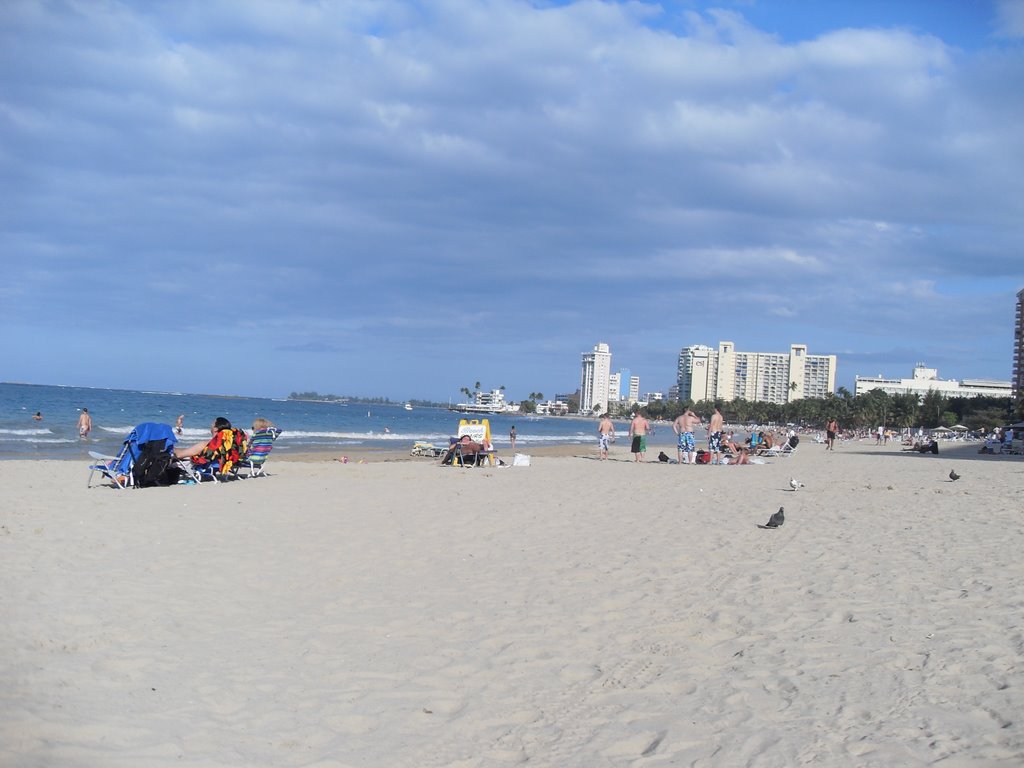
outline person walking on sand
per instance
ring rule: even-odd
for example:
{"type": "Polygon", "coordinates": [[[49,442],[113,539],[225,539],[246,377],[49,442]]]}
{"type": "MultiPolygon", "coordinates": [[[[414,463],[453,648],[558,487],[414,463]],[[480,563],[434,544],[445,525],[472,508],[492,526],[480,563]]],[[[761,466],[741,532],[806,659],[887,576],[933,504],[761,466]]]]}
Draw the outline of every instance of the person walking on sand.
{"type": "Polygon", "coordinates": [[[718,406],[715,406],[713,415],[711,417],[708,428],[708,449],[712,456],[711,464],[721,464],[722,446],[722,434],[724,423],[723,417],[718,406]]]}
{"type": "Polygon", "coordinates": [[[634,455],[634,462],[640,462],[645,459],[646,447],[646,438],[650,431],[650,425],[647,419],[637,412],[631,422],[629,429],[629,434],[632,439],[631,451],[634,455]]]}
{"type": "Polygon", "coordinates": [[[511,425],[509,436],[510,437],[511,451],[514,453],[516,449],[516,442],[517,434],[515,425],[511,425]]]}
{"type": "Polygon", "coordinates": [[[839,429],[837,421],[833,418],[827,423],[826,430],[826,450],[830,451],[834,451],[834,443],[839,429]]]}
{"type": "Polygon", "coordinates": [[[615,433],[614,426],[608,413],[604,413],[601,417],[598,428],[599,438],[599,451],[601,460],[606,460],[608,456],[610,442],[614,441],[615,433]]]}
{"type": "Polygon", "coordinates": [[[677,460],[679,464],[687,463],[692,464],[696,463],[696,448],[693,433],[695,425],[701,423],[701,419],[693,412],[691,408],[687,407],[684,412],[677,417],[673,423],[673,429],[678,437],[677,444],[677,460]]]}
{"type": "Polygon", "coordinates": [[[180,414],[177,418],[175,426],[175,431],[177,435],[181,436],[183,433],[183,428],[184,414],[180,414]]]}
{"type": "Polygon", "coordinates": [[[83,408],[78,420],[78,428],[80,439],[86,439],[91,431],[92,427],[92,421],[87,408],[83,408]]]}

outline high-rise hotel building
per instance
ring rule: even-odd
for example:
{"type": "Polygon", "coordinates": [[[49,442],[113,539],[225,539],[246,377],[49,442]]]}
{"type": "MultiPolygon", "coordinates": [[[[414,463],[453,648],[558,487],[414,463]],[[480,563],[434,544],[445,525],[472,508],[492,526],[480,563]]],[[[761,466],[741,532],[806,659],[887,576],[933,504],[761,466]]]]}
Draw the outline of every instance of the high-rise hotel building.
{"type": "Polygon", "coordinates": [[[1013,361],[1013,375],[1012,384],[1014,397],[1019,401],[1024,395],[1024,289],[1017,293],[1017,300],[1015,320],[1014,352],[1013,361]]]}
{"type": "Polygon", "coordinates": [[[602,410],[607,410],[609,406],[611,354],[607,343],[599,343],[593,347],[593,352],[582,353],[582,365],[580,391],[580,413],[592,412],[595,406],[601,406],[602,410]]]}
{"type": "Polygon", "coordinates": [[[808,355],[806,345],[798,344],[791,345],[789,353],[736,352],[733,342],[720,342],[717,350],[703,345],[695,345],[683,348],[679,356],[677,375],[680,400],[716,400],[729,401],[740,398],[750,401],[766,401],[781,404],[803,398],[820,398],[834,391],[837,362],[836,355],[808,355]]]}

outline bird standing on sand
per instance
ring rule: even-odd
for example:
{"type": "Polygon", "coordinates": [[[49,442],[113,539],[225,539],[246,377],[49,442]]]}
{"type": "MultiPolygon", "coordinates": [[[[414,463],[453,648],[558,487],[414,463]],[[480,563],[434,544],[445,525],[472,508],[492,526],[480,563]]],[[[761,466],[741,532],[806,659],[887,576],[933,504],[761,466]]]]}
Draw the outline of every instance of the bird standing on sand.
{"type": "Polygon", "coordinates": [[[765,527],[770,528],[776,528],[782,526],[785,520],[784,515],[784,507],[780,507],[778,511],[771,516],[765,527]]]}
{"type": "Polygon", "coordinates": [[[791,477],[789,483],[792,490],[795,491],[800,488],[804,487],[804,484],[791,477]]]}
{"type": "Polygon", "coordinates": [[[950,480],[956,482],[961,476],[956,473],[955,470],[951,469],[949,475],[950,480]]]}

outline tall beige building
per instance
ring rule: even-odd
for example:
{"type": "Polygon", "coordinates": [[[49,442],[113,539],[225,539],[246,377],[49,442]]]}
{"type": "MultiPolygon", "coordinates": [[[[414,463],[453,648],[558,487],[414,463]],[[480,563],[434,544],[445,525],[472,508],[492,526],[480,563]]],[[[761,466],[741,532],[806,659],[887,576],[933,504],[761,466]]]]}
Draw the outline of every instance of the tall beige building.
{"type": "Polygon", "coordinates": [[[837,360],[835,355],[808,355],[806,345],[798,344],[791,345],[789,353],[737,352],[733,343],[722,341],[717,350],[704,345],[695,345],[683,348],[680,353],[677,374],[680,399],[729,401],[739,398],[751,401],[766,401],[781,404],[806,397],[817,398],[834,391],[837,360]]]}

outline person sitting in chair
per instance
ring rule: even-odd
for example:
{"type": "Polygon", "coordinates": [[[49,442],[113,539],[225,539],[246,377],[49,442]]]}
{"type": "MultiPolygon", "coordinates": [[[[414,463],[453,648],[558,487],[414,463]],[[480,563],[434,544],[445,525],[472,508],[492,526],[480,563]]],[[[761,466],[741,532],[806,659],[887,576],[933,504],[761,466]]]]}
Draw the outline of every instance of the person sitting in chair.
{"type": "Polygon", "coordinates": [[[458,441],[453,442],[441,460],[441,465],[452,465],[457,451],[464,457],[472,455],[477,455],[487,450],[484,444],[474,442],[469,435],[463,435],[458,441]]]}
{"type": "Polygon", "coordinates": [[[174,448],[174,455],[179,458],[190,458],[194,465],[218,464],[218,473],[224,475],[231,471],[232,467],[245,455],[248,445],[248,438],[243,430],[232,428],[230,421],[223,417],[218,417],[211,425],[211,439],[206,442],[200,442],[188,447],[174,448]]]}
{"type": "Polygon", "coordinates": [[[756,453],[770,452],[774,445],[773,439],[770,433],[758,432],[758,438],[759,438],[756,449],[756,453]]]}

